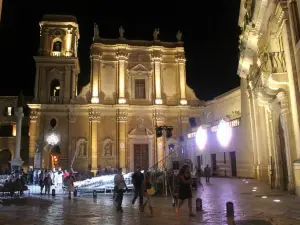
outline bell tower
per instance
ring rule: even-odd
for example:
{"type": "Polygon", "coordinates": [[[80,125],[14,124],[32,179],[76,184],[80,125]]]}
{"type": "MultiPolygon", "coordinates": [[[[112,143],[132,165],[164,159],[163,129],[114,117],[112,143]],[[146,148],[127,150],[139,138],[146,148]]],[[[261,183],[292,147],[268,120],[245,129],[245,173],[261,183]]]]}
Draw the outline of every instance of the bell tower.
{"type": "Polygon", "coordinates": [[[79,35],[79,28],[77,23],[77,19],[73,16],[63,15],[45,15],[40,23],[40,41],[39,56],[34,57],[36,62],[35,92],[34,95],[36,103],[47,104],[67,104],[71,102],[71,99],[75,98],[77,94],[77,83],[79,71],[79,63],[77,55],[79,35]]]}

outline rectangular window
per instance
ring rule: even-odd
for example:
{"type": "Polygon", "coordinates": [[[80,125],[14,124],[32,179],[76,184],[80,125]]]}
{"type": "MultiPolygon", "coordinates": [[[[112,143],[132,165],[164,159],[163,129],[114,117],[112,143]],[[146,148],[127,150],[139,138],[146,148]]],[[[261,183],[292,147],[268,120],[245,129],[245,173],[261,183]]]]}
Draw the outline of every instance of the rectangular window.
{"type": "Polygon", "coordinates": [[[135,99],[146,99],[145,81],[145,79],[136,79],[135,82],[135,99]]]}
{"type": "Polygon", "coordinates": [[[12,107],[7,107],[7,114],[8,116],[12,116],[12,107]]]}
{"type": "Polygon", "coordinates": [[[12,136],[16,136],[16,124],[13,124],[12,131],[12,136]]]}
{"type": "Polygon", "coordinates": [[[12,125],[0,125],[0,137],[11,137],[13,133],[12,131],[13,131],[12,127],[13,129],[12,125]]]}

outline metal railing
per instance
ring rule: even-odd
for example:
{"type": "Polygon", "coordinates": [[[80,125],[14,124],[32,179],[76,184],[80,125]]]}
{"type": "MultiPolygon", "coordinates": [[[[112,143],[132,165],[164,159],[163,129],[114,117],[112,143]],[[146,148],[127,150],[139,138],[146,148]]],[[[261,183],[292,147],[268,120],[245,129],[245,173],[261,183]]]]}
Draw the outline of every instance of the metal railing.
{"type": "Polygon", "coordinates": [[[58,96],[50,96],[49,100],[51,104],[52,103],[60,103],[60,97],[58,96]]]}

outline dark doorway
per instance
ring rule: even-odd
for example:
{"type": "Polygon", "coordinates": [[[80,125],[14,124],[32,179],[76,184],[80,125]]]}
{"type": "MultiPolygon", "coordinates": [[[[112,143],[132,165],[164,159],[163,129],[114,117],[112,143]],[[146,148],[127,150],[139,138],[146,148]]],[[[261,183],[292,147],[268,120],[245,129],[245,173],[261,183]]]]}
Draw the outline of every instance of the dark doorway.
{"type": "Polygon", "coordinates": [[[212,169],[211,167],[212,171],[212,175],[215,176],[217,171],[217,167],[216,154],[211,154],[211,165],[212,169]]]}
{"type": "Polygon", "coordinates": [[[135,171],[138,166],[142,167],[141,168],[141,169],[147,171],[149,167],[149,159],[148,148],[148,144],[134,144],[134,169],[135,171]]]}
{"type": "Polygon", "coordinates": [[[0,170],[1,168],[2,172],[4,172],[8,173],[11,169],[10,161],[12,160],[12,155],[9,149],[3,149],[1,150],[0,151],[0,170]]]}
{"type": "Polygon", "coordinates": [[[231,167],[232,177],[236,177],[237,176],[237,172],[236,157],[236,152],[234,151],[232,152],[230,152],[231,167]]]}
{"type": "Polygon", "coordinates": [[[280,119],[279,120],[279,131],[280,149],[280,157],[279,161],[282,172],[282,179],[280,182],[282,183],[279,185],[283,186],[280,188],[286,191],[288,190],[288,171],[287,164],[286,153],[285,142],[284,135],[284,131],[282,127],[280,119]]]}
{"type": "Polygon", "coordinates": [[[197,169],[201,168],[201,162],[200,157],[202,156],[197,156],[197,169]]]}

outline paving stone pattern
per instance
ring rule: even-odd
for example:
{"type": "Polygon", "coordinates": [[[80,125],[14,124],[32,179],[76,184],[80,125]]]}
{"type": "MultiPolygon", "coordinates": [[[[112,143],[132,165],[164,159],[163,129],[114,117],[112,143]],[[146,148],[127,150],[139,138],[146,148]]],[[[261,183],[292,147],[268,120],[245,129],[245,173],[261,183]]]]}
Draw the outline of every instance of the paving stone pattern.
{"type": "Polygon", "coordinates": [[[267,185],[254,180],[231,179],[219,178],[211,179],[211,184],[204,184],[204,190],[200,189],[194,193],[193,207],[195,210],[195,199],[200,196],[203,200],[203,212],[197,212],[195,217],[191,218],[188,216],[187,203],[183,206],[179,216],[175,215],[171,197],[153,197],[154,214],[153,218],[148,217],[148,210],[141,214],[138,209],[138,200],[135,205],[131,204],[132,195],[125,195],[123,205],[124,213],[117,213],[112,201],[112,195],[98,195],[97,199],[93,199],[91,195],[83,196],[68,200],[67,196],[43,196],[31,195],[25,200],[14,201],[12,200],[4,200],[0,206],[0,225],[77,225],[137,225],[141,224],[146,225],[200,225],[198,224],[217,225],[233,224],[240,225],[300,225],[300,198],[275,190],[270,190],[267,185]],[[234,203],[235,215],[234,219],[226,217],[226,201],[230,201],[234,203]],[[275,198],[281,202],[274,202],[275,198]],[[255,186],[257,191],[252,191],[255,186]],[[262,196],[267,196],[267,198],[262,198],[262,196]]]}

